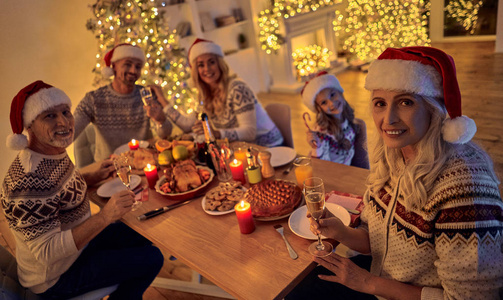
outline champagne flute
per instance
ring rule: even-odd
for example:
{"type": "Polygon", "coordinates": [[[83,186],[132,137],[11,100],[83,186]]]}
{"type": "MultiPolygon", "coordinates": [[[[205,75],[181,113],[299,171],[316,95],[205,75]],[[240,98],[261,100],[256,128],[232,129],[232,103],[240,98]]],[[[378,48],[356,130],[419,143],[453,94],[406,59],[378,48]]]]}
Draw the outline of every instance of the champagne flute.
{"type": "MultiPolygon", "coordinates": [[[[322,179],[318,177],[309,177],[304,182],[304,195],[306,202],[307,207],[313,219],[318,223],[320,218],[321,218],[325,208],[325,195],[324,184],[322,179]]],[[[311,254],[318,257],[324,257],[329,255],[333,252],[333,247],[330,243],[326,241],[322,241],[320,233],[318,236],[318,241],[311,244],[308,249],[311,254]]]]}
{"type": "MultiPolygon", "coordinates": [[[[114,166],[116,170],[117,174],[119,178],[129,191],[130,189],[130,183],[131,167],[129,161],[129,159],[125,156],[122,155],[117,158],[113,160],[114,166]]],[[[135,199],[133,201],[132,211],[135,211],[141,204],[141,202],[140,202],[135,199]]]]}

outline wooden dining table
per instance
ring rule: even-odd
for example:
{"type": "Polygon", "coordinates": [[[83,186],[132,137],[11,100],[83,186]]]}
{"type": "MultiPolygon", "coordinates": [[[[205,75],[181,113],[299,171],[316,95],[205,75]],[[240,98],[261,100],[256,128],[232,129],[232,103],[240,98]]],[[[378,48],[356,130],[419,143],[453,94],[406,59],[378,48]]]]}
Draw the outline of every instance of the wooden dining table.
{"type": "MultiPolygon", "coordinates": [[[[302,238],[293,233],[288,226],[288,217],[272,221],[255,221],[256,228],[251,234],[241,234],[235,213],[220,215],[210,215],[203,210],[201,202],[204,194],[198,196],[188,204],[140,222],[136,217],[151,210],[175,203],[154,190],[149,189],[149,200],[144,202],[138,210],[127,213],[121,221],[163,249],[237,299],[281,299],[289,293],[315,266],[307,249],[313,241],[302,238]],[[274,228],[277,223],[284,227],[284,233],[299,257],[294,260],[290,257],[282,237],[274,228]]],[[[313,175],[324,179],[326,192],[334,190],[363,196],[368,170],[334,163],[312,158],[313,175]]],[[[295,181],[294,169],[287,174],[282,173],[289,165],[275,167],[275,179],[281,179],[295,181]]],[[[95,187],[90,187],[89,191],[90,199],[101,207],[108,200],[97,195],[95,187]]],[[[209,188],[218,184],[216,176],[209,188]]],[[[141,179],[146,182],[145,176],[141,179]]]]}

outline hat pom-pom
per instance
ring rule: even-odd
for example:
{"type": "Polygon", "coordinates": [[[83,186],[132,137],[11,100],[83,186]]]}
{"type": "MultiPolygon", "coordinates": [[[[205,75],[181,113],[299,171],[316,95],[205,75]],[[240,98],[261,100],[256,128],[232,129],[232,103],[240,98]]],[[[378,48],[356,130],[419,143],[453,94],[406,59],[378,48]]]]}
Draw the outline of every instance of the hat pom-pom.
{"type": "Polygon", "coordinates": [[[7,147],[13,150],[22,150],[28,147],[28,140],[26,135],[22,134],[10,134],[7,136],[6,145],[7,147]]]}
{"type": "Polygon", "coordinates": [[[464,144],[468,142],[472,139],[475,134],[477,130],[475,122],[471,119],[463,115],[464,116],[457,117],[453,119],[446,119],[443,124],[442,129],[443,139],[448,142],[454,144],[464,144]]]}
{"type": "Polygon", "coordinates": [[[110,77],[114,76],[114,72],[112,68],[108,67],[103,67],[105,68],[102,68],[101,72],[102,76],[106,78],[110,78],[110,77]]]}

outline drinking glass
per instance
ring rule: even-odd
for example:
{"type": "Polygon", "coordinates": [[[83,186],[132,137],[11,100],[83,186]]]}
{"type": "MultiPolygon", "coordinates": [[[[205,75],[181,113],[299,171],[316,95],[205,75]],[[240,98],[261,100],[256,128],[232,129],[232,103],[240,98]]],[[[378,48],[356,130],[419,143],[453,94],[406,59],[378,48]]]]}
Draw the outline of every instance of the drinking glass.
{"type": "Polygon", "coordinates": [[[313,169],[311,163],[311,159],[308,157],[299,157],[294,160],[294,162],[295,170],[294,170],[298,186],[301,188],[303,188],[304,181],[308,178],[313,177],[313,169]]]}
{"type": "MultiPolygon", "coordinates": [[[[130,167],[129,159],[125,156],[121,155],[113,160],[114,166],[116,170],[117,174],[119,178],[129,191],[130,189],[131,191],[130,187],[131,165],[130,167]]],[[[135,211],[141,204],[141,202],[140,202],[135,199],[133,201],[132,211],[135,211]]]]}
{"type": "Polygon", "coordinates": [[[144,87],[140,89],[140,94],[143,102],[145,106],[150,106],[152,102],[153,98],[152,91],[150,87],[144,87]]]}
{"type": "MultiPolygon", "coordinates": [[[[322,179],[318,177],[309,177],[304,182],[304,187],[303,191],[307,207],[313,219],[318,223],[320,218],[321,218],[325,208],[325,195],[324,184],[322,179]]],[[[318,241],[311,244],[308,249],[311,254],[318,257],[323,257],[327,256],[331,254],[333,250],[333,246],[326,241],[322,241],[320,233],[318,236],[318,241]]]]}

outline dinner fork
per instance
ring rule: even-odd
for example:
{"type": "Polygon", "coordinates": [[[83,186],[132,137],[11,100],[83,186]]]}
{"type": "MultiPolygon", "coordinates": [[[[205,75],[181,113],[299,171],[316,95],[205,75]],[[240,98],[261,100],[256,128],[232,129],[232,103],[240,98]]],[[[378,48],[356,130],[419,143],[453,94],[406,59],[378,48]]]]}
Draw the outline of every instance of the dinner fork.
{"type": "Polygon", "coordinates": [[[284,176],[285,175],[289,174],[289,173],[292,169],[294,165],[292,162],[289,167],[288,165],[288,168],[283,171],[284,176]]]}
{"type": "Polygon", "coordinates": [[[283,233],[283,226],[278,224],[273,226],[276,230],[282,237],[287,247],[290,257],[295,260],[296,258],[297,260],[298,256],[286,238],[283,233]]]}

